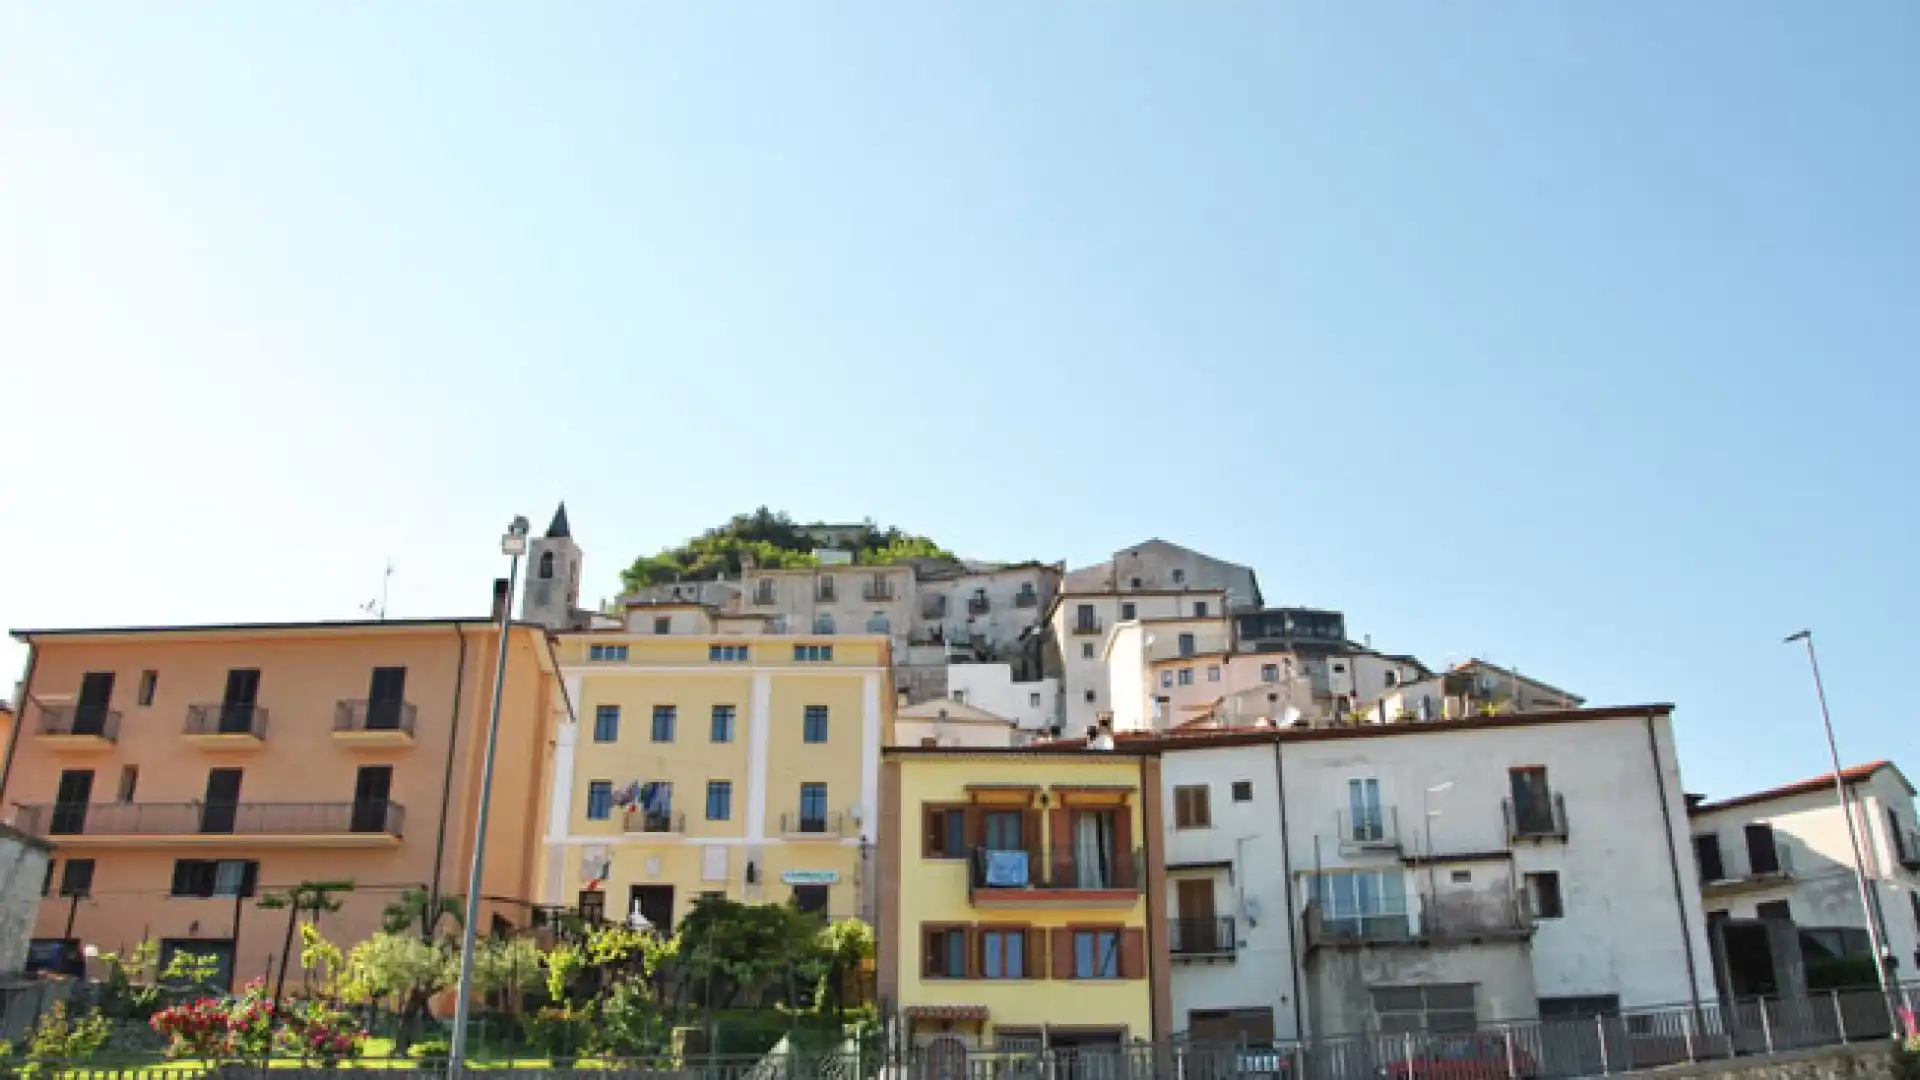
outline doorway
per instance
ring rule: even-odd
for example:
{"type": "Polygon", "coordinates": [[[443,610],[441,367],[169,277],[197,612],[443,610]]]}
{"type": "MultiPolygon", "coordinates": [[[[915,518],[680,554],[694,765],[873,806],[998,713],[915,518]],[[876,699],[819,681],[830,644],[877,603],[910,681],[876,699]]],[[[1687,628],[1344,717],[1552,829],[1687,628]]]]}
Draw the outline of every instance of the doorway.
{"type": "Polygon", "coordinates": [[[407,669],[403,667],[382,667],[373,669],[370,686],[366,726],[368,730],[399,730],[401,726],[407,669]]]}
{"type": "Polygon", "coordinates": [[[256,669],[236,669],[229,670],[220,711],[218,730],[223,734],[244,734],[253,731],[253,722],[258,693],[260,672],[256,669]]]}
{"type": "Polygon", "coordinates": [[[111,672],[89,672],[83,676],[74,711],[72,725],[72,735],[101,735],[105,734],[115,675],[111,672]]]}
{"type": "Polygon", "coordinates": [[[1176,883],[1176,904],[1177,920],[1172,937],[1173,951],[1179,954],[1206,954],[1221,951],[1223,946],[1215,906],[1214,883],[1211,878],[1181,879],[1176,883]]]}
{"type": "Polygon", "coordinates": [[[363,766],[358,770],[351,814],[350,831],[358,833],[382,832],[387,828],[392,771],[392,766],[363,766]]]}
{"type": "Polygon", "coordinates": [[[218,768],[209,770],[201,814],[200,833],[231,834],[235,828],[243,770],[236,768],[218,768]]]}
{"type": "Polygon", "coordinates": [[[636,906],[650,925],[665,935],[672,933],[674,925],[674,910],[675,890],[673,885],[647,884],[631,886],[627,912],[622,913],[623,917],[629,917],[636,906]]]}

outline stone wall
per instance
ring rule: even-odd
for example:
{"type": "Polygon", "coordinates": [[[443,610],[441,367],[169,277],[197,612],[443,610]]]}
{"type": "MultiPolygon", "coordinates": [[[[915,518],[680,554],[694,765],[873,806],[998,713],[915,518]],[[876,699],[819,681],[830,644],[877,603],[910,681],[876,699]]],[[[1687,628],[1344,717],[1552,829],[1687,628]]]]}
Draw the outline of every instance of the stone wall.
{"type": "Polygon", "coordinates": [[[1648,1077],[1698,1077],[1704,1080],[1898,1080],[1889,1041],[1873,1041],[1847,1045],[1783,1052],[1768,1056],[1755,1056],[1672,1066],[1633,1074],[1648,1077]]]}
{"type": "Polygon", "coordinates": [[[6,826],[0,826],[0,975],[16,973],[23,969],[46,878],[50,850],[47,845],[6,826]]]}

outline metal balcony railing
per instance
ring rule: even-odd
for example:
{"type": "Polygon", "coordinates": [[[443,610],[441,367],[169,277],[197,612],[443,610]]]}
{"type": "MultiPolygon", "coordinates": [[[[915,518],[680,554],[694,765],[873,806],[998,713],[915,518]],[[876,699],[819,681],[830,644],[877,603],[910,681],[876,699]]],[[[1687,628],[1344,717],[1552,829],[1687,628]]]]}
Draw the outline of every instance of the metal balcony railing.
{"type": "Polygon", "coordinates": [[[268,715],[268,709],[257,705],[224,702],[193,704],[188,707],[184,730],[187,735],[249,735],[257,739],[264,738],[268,715]]]}
{"type": "Polygon", "coordinates": [[[1546,802],[1523,802],[1517,807],[1511,797],[1502,800],[1509,842],[1522,841],[1567,840],[1569,835],[1567,815],[1563,795],[1554,792],[1546,802]]]}
{"type": "Polygon", "coordinates": [[[644,833],[683,834],[685,830],[685,813],[671,811],[653,812],[634,810],[624,815],[623,831],[627,833],[644,833]]]}
{"type": "Polygon", "coordinates": [[[813,836],[840,837],[843,831],[844,815],[838,812],[807,813],[803,812],[786,812],[781,815],[781,833],[790,836],[813,836]]]}
{"type": "Polygon", "coordinates": [[[1107,852],[1098,860],[1087,862],[1072,858],[1048,861],[1038,849],[995,849],[980,847],[969,852],[969,889],[976,894],[1025,889],[1073,892],[1138,891],[1144,876],[1141,850],[1137,848],[1127,852],[1107,852]]]}
{"type": "Polygon", "coordinates": [[[883,603],[892,601],[896,595],[895,591],[890,584],[869,584],[863,590],[863,598],[869,602],[883,603]]]}
{"type": "Polygon", "coordinates": [[[1075,620],[1070,632],[1074,634],[1097,634],[1102,632],[1101,622],[1096,618],[1080,618],[1075,620]]]}
{"type": "Polygon", "coordinates": [[[40,804],[19,806],[18,827],[32,835],[104,837],[118,836],[207,835],[291,836],[354,833],[380,833],[402,836],[403,806],[390,800],[334,803],[187,802],[171,803],[40,804]]]}
{"type": "Polygon", "coordinates": [[[1237,942],[1233,917],[1195,918],[1174,919],[1169,923],[1168,945],[1169,953],[1174,957],[1231,956],[1236,952],[1237,942]]]}
{"type": "Polygon", "coordinates": [[[336,732],[397,732],[410,735],[414,733],[417,709],[413,703],[401,701],[353,699],[343,699],[336,703],[334,726],[336,732]]]}
{"type": "Polygon", "coordinates": [[[1396,807],[1376,807],[1356,815],[1352,810],[1336,810],[1336,834],[1340,853],[1350,855],[1370,851],[1392,852],[1400,849],[1399,825],[1396,807]]]}
{"type": "Polygon", "coordinates": [[[95,736],[112,743],[117,740],[121,716],[120,712],[92,706],[40,707],[39,720],[35,729],[37,734],[49,736],[95,736]]]}
{"type": "Polygon", "coordinates": [[[1038,602],[1038,593],[1030,589],[1025,589],[1015,593],[1014,604],[1016,608],[1025,608],[1036,607],[1038,602]]]}
{"type": "Polygon", "coordinates": [[[818,603],[831,603],[836,601],[836,588],[831,582],[823,582],[816,586],[815,596],[818,603]]]}
{"type": "Polygon", "coordinates": [[[978,595],[968,599],[968,611],[970,615],[983,615],[989,613],[991,606],[990,600],[985,595],[978,595]]]}
{"type": "Polygon", "coordinates": [[[1343,944],[1374,944],[1452,939],[1525,938],[1533,933],[1534,922],[1518,897],[1489,898],[1476,896],[1425,901],[1416,911],[1403,899],[1364,911],[1328,912],[1319,901],[1309,901],[1302,914],[1307,948],[1343,944]]]}

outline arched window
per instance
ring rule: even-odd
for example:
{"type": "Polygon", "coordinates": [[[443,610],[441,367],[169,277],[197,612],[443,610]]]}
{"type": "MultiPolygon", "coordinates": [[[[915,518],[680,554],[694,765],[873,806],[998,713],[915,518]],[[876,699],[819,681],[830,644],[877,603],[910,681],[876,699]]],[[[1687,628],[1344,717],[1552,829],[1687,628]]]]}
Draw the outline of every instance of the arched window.
{"type": "Polygon", "coordinates": [[[542,579],[549,579],[553,578],[554,560],[551,550],[540,554],[538,577],[542,579]]]}

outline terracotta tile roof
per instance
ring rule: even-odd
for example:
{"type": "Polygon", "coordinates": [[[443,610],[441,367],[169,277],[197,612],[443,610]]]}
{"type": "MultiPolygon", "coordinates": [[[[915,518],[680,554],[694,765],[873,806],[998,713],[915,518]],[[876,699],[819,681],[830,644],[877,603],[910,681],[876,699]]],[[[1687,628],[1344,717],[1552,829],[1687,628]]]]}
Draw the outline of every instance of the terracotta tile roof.
{"type": "MultiPolygon", "coordinates": [[[[1834,784],[1834,774],[1830,772],[1819,776],[1765,790],[1730,797],[1719,801],[1702,803],[1691,808],[1689,812],[1696,815],[1722,809],[1749,805],[1761,802],[1830,790],[1834,784]]],[[[1912,787],[1890,760],[1880,760],[1845,768],[1839,774],[1848,785],[1866,782],[1881,769],[1892,768],[1911,792],[1912,787]]]]}
{"type": "Polygon", "coordinates": [[[941,1005],[921,1005],[907,1006],[902,1012],[909,1019],[968,1020],[985,1021],[989,1016],[989,1009],[987,1005],[971,1004],[945,1004],[941,1005]]]}
{"type": "MultiPolygon", "coordinates": [[[[1130,753],[1151,752],[1200,745],[1237,745],[1277,741],[1298,742],[1327,740],[1376,738],[1581,722],[1603,719],[1670,715],[1674,707],[1669,703],[1651,703],[1642,705],[1542,711],[1424,722],[1403,722],[1332,727],[1269,727],[1251,726],[1221,727],[1198,719],[1161,731],[1124,731],[1114,733],[1117,748],[1130,753]]],[[[1030,743],[1030,749],[1081,749],[1086,745],[1084,736],[1030,743]]]]}

